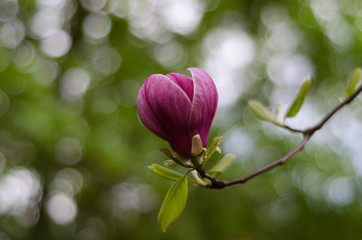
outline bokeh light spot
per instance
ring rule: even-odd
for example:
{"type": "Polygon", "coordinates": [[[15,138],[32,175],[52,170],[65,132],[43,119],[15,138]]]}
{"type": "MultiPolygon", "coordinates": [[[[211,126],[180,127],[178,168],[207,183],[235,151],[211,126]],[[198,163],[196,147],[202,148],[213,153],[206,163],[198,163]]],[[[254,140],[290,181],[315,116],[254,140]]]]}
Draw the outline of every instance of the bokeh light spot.
{"type": "Polygon", "coordinates": [[[46,209],[49,215],[54,222],[60,225],[66,225],[70,223],[75,219],[77,212],[77,207],[75,202],[74,199],[65,194],[59,193],[56,194],[52,196],[51,196],[46,205],[46,209]]]}
{"type": "MultiPolygon", "coordinates": [[[[11,169],[6,173],[0,176],[0,215],[8,213],[20,217],[29,213],[29,208],[33,208],[34,212],[39,210],[37,205],[42,193],[41,183],[39,177],[37,173],[31,170],[24,168],[17,167],[11,169]]],[[[31,222],[34,221],[31,219],[27,219],[31,222]]]]}
{"type": "Polygon", "coordinates": [[[272,81],[279,85],[284,86],[297,86],[301,84],[308,76],[313,76],[314,71],[313,70],[313,65],[308,57],[302,55],[296,54],[292,55],[286,54],[276,54],[270,58],[267,64],[267,69],[268,75],[272,81]]]}
{"type": "Polygon", "coordinates": [[[176,0],[163,1],[164,5],[160,10],[164,17],[169,28],[173,31],[180,34],[188,34],[192,32],[198,25],[203,15],[203,6],[201,1],[191,0],[184,0],[182,1],[176,0]]]}
{"type": "Polygon", "coordinates": [[[86,91],[90,82],[90,76],[87,71],[81,68],[74,68],[67,70],[67,72],[63,75],[61,83],[61,92],[63,97],[69,100],[76,100],[82,97],[83,95],[86,91]]]}
{"type": "Polygon", "coordinates": [[[64,168],[66,169],[61,169],[56,175],[56,176],[51,185],[53,191],[66,193],[72,195],[77,194],[81,189],[83,185],[84,180],[82,175],[77,169],[73,168],[64,168]]]}
{"type": "Polygon", "coordinates": [[[49,36],[59,30],[62,24],[62,20],[60,16],[55,12],[49,9],[45,9],[36,13],[31,20],[31,30],[34,37],[39,38],[43,38],[49,36]]]}
{"type": "Polygon", "coordinates": [[[82,146],[79,140],[75,138],[67,137],[62,139],[61,139],[56,146],[56,154],[58,161],[66,165],[73,165],[80,161],[82,154],[82,146]]]}
{"type": "Polygon", "coordinates": [[[205,70],[213,77],[219,93],[219,106],[222,108],[230,106],[239,98],[245,85],[241,80],[243,79],[242,74],[248,64],[254,59],[255,53],[255,44],[253,39],[237,25],[235,26],[220,27],[212,30],[208,33],[203,41],[202,50],[205,57],[203,65],[205,70]]]}
{"type": "Polygon", "coordinates": [[[97,71],[102,73],[106,75],[109,75],[114,73],[118,70],[121,65],[122,59],[120,55],[116,49],[109,47],[105,47],[98,49],[94,55],[93,60],[94,66],[97,71]]]}
{"type": "Polygon", "coordinates": [[[15,53],[13,59],[14,63],[20,67],[24,67],[28,66],[32,63],[35,58],[35,50],[32,44],[28,42],[24,41],[23,44],[22,44],[16,48],[15,53]]]}
{"type": "Polygon", "coordinates": [[[68,33],[62,30],[60,30],[41,40],[41,47],[44,52],[45,53],[51,57],[56,57],[54,58],[60,57],[64,55],[68,52],[70,48],[72,43],[72,39],[70,37],[68,33]]]}
{"type": "Polygon", "coordinates": [[[1,1],[0,2],[0,21],[7,21],[13,18],[17,14],[18,10],[18,4],[17,0],[3,0],[1,1]]]}
{"type": "Polygon", "coordinates": [[[111,22],[109,18],[107,16],[101,15],[89,14],[85,19],[83,25],[83,31],[86,37],[97,40],[106,37],[109,33],[111,29],[111,22]]]}
{"type": "Polygon", "coordinates": [[[105,0],[81,0],[81,3],[83,7],[90,11],[100,11],[105,5],[107,1],[105,0]]]}
{"type": "Polygon", "coordinates": [[[155,53],[157,61],[158,61],[163,65],[167,67],[170,67],[175,66],[181,63],[184,58],[184,50],[181,44],[176,41],[171,41],[155,49],[156,53],[155,53]]]}
{"type": "Polygon", "coordinates": [[[350,178],[344,177],[339,177],[327,182],[325,185],[327,192],[328,199],[333,203],[339,205],[346,205],[352,202],[355,194],[354,191],[355,191],[353,182],[350,178]]]}
{"type": "Polygon", "coordinates": [[[7,48],[14,48],[18,46],[24,38],[25,36],[25,29],[23,25],[20,21],[15,21],[13,22],[5,23],[1,28],[0,36],[1,40],[3,46],[7,48]]]}
{"type": "Polygon", "coordinates": [[[38,2],[40,6],[54,9],[62,9],[60,8],[64,7],[65,3],[70,2],[67,0],[37,0],[37,2],[38,2]]]}

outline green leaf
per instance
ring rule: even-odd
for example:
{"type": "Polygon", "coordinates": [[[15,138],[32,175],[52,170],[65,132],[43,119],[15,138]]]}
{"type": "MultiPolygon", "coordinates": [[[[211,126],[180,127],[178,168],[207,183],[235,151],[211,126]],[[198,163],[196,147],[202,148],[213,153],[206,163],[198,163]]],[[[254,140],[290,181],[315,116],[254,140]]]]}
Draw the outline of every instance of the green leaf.
{"type": "Polygon", "coordinates": [[[259,102],[254,100],[250,100],[249,102],[248,100],[248,106],[255,116],[259,119],[263,121],[267,121],[279,126],[283,126],[283,124],[279,122],[278,121],[266,107],[259,102]]]}
{"type": "MultiPolygon", "coordinates": [[[[164,178],[175,181],[179,179],[179,178],[183,176],[184,175],[180,173],[170,169],[154,163],[155,164],[153,164],[147,167],[154,171],[154,173],[164,178]]],[[[189,183],[192,184],[198,184],[195,180],[191,179],[189,179],[189,183]]]]}
{"type": "Polygon", "coordinates": [[[299,112],[300,108],[302,105],[306,96],[308,93],[312,83],[312,78],[309,77],[302,85],[297,95],[294,100],[294,101],[287,112],[285,118],[293,117],[299,112]]]}
{"type": "Polygon", "coordinates": [[[206,161],[210,159],[213,154],[217,149],[219,144],[221,141],[223,137],[221,136],[219,137],[215,137],[212,142],[210,146],[207,151],[206,156],[206,161]]]}
{"type": "Polygon", "coordinates": [[[355,69],[353,73],[348,86],[346,92],[346,97],[350,96],[355,90],[358,83],[360,79],[361,75],[361,70],[362,69],[358,68],[356,69],[355,69]]]}
{"type": "Polygon", "coordinates": [[[275,117],[277,118],[278,117],[280,112],[281,104],[279,104],[276,106],[275,113],[275,117]]]}
{"type": "Polygon", "coordinates": [[[216,164],[215,165],[213,168],[208,171],[209,174],[216,178],[220,176],[227,168],[229,168],[234,161],[235,160],[235,156],[231,154],[227,154],[216,164]]]}
{"type": "Polygon", "coordinates": [[[175,181],[184,175],[180,173],[167,168],[160,165],[153,163],[155,164],[153,164],[149,166],[148,167],[153,170],[156,174],[167,179],[173,180],[175,181]]]}
{"type": "Polygon", "coordinates": [[[160,226],[162,231],[165,232],[168,227],[182,212],[186,204],[188,193],[187,179],[186,176],[183,176],[177,180],[171,187],[167,193],[164,200],[159,213],[158,218],[158,222],[160,226]]]}

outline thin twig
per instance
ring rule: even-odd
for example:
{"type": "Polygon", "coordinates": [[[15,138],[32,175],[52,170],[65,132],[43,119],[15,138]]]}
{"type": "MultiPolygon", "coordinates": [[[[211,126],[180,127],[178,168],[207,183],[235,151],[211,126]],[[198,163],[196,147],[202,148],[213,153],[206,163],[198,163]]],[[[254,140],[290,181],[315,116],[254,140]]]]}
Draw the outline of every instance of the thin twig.
{"type": "Polygon", "coordinates": [[[362,91],[362,84],[358,89],[338,105],[327,114],[318,124],[313,127],[309,129],[305,130],[305,132],[313,132],[313,133],[322,128],[325,123],[338,111],[343,107],[348,104],[352,102],[362,91]]]}
{"type": "Polygon", "coordinates": [[[242,184],[255,177],[274,168],[275,167],[281,165],[285,162],[290,158],[303,149],[315,132],[321,129],[328,120],[337,112],[346,105],[352,102],[362,91],[362,85],[357,90],[329,112],[326,116],[322,118],[320,122],[310,128],[305,130],[301,130],[295,129],[287,126],[283,127],[293,132],[302,133],[304,137],[300,144],[293,149],[284,156],[276,161],[275,161],[252,173],[240,178],[228,181],[224,181],[216,178],[206,173],[204,169],[197,169],[201,177],[209,179],[212,183],[206,187],[216,189],[221,189],[225,187],[237,184],[242,184]]]}
{"type": "Polygon", "coordinates": [[[282,128],[286,129],[292,132],[301,133],[305,134],[304,133],[304,130],[297,129],[290,127],[286,125],[283,125],[282,128]]]}
{"type": "Polygon", "coordinates": [[[203,186],[206,186],[205,182],[201,179],[199,177],[197,174],[197,171],[196,170],[192,170],[191,173],[196,181],[197,181],[197,183],[203,186]]]}
{"type": "Polygon", "coordinates": [[[311,136],[309,133],[307,134],[306,134],[302,141],[299,145],[284,156],[278,160],[269,164],[262,168],[248,175],[241,178],[229,181],[225,181],[225,186],[228,186],[240,183],[244,183],[256,176],[270,170],[271,169],[279,165],[281,165],[290,158],[297,153],[303,149],[306,144],[309,140],[311,136]]]}

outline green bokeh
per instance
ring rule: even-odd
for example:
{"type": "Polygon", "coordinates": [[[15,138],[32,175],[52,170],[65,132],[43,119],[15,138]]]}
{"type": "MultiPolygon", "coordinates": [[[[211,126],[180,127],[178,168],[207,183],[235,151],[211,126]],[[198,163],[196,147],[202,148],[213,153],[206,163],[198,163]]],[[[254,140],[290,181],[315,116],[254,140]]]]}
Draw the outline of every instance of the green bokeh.
{"type": "MultiPolygon", "coordinates": [[[[241,177],[281,157],[300,142],[301,137],[257,120],[247,108],[247,100],[256,99],[273,110],[278,103],[282,103],[281,114],[285,112],[304,80],[312,74],[314,83],[298,116],[287,121],[291,126],[302,129],[315,123],[339,102],[339,98],[344,96],[350,75],[356,67],[362,67],[362,3],[358,0],[267,1],[263,0],[197,0],[193,1],[173,0],[81,0],[47,1],[1,0],[0,5],[0,239],[268,239],[361,239],[362,205],[361,196],[362,156],[359,150],[362,120],[361,99],[344,109],[323,128],[302,151],[285,164],[246,183],[219,190],[190,187],[188,201],[182,214],[163,234],[157,223],[157,215],[163,199],[172,182],[162,179],[146,167],[154,163],[162,164],[166,158],[156,149],[169,146],[148,131],[138,119],[136,104],[137,92],[146,78],[153,73],[178,72],[189,75],[186,69],[192,66],[204,68],[214,78],[220,94],[220,103],[208,142],[215,136],[224,135],[221,145],[224,154],[236,154],[236,160],[232,168],[222,175],[223,180],[241,177]]],[[[207,164],[208,169],[221,157],[217,154],[207,164]]]]}

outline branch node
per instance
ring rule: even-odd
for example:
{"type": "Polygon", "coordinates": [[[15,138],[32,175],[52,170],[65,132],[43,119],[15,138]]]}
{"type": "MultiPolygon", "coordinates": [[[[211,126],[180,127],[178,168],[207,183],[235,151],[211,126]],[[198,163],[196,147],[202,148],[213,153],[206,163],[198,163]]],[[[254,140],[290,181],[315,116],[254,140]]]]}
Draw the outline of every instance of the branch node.
{"type": "Polygon", "coordinates": [[[221,189],[225,187],[226,187],[226,185],[224,181],[214,178],[213,177],[212,184],[207,186],[209,188],[217,189],[221,189]]]}

